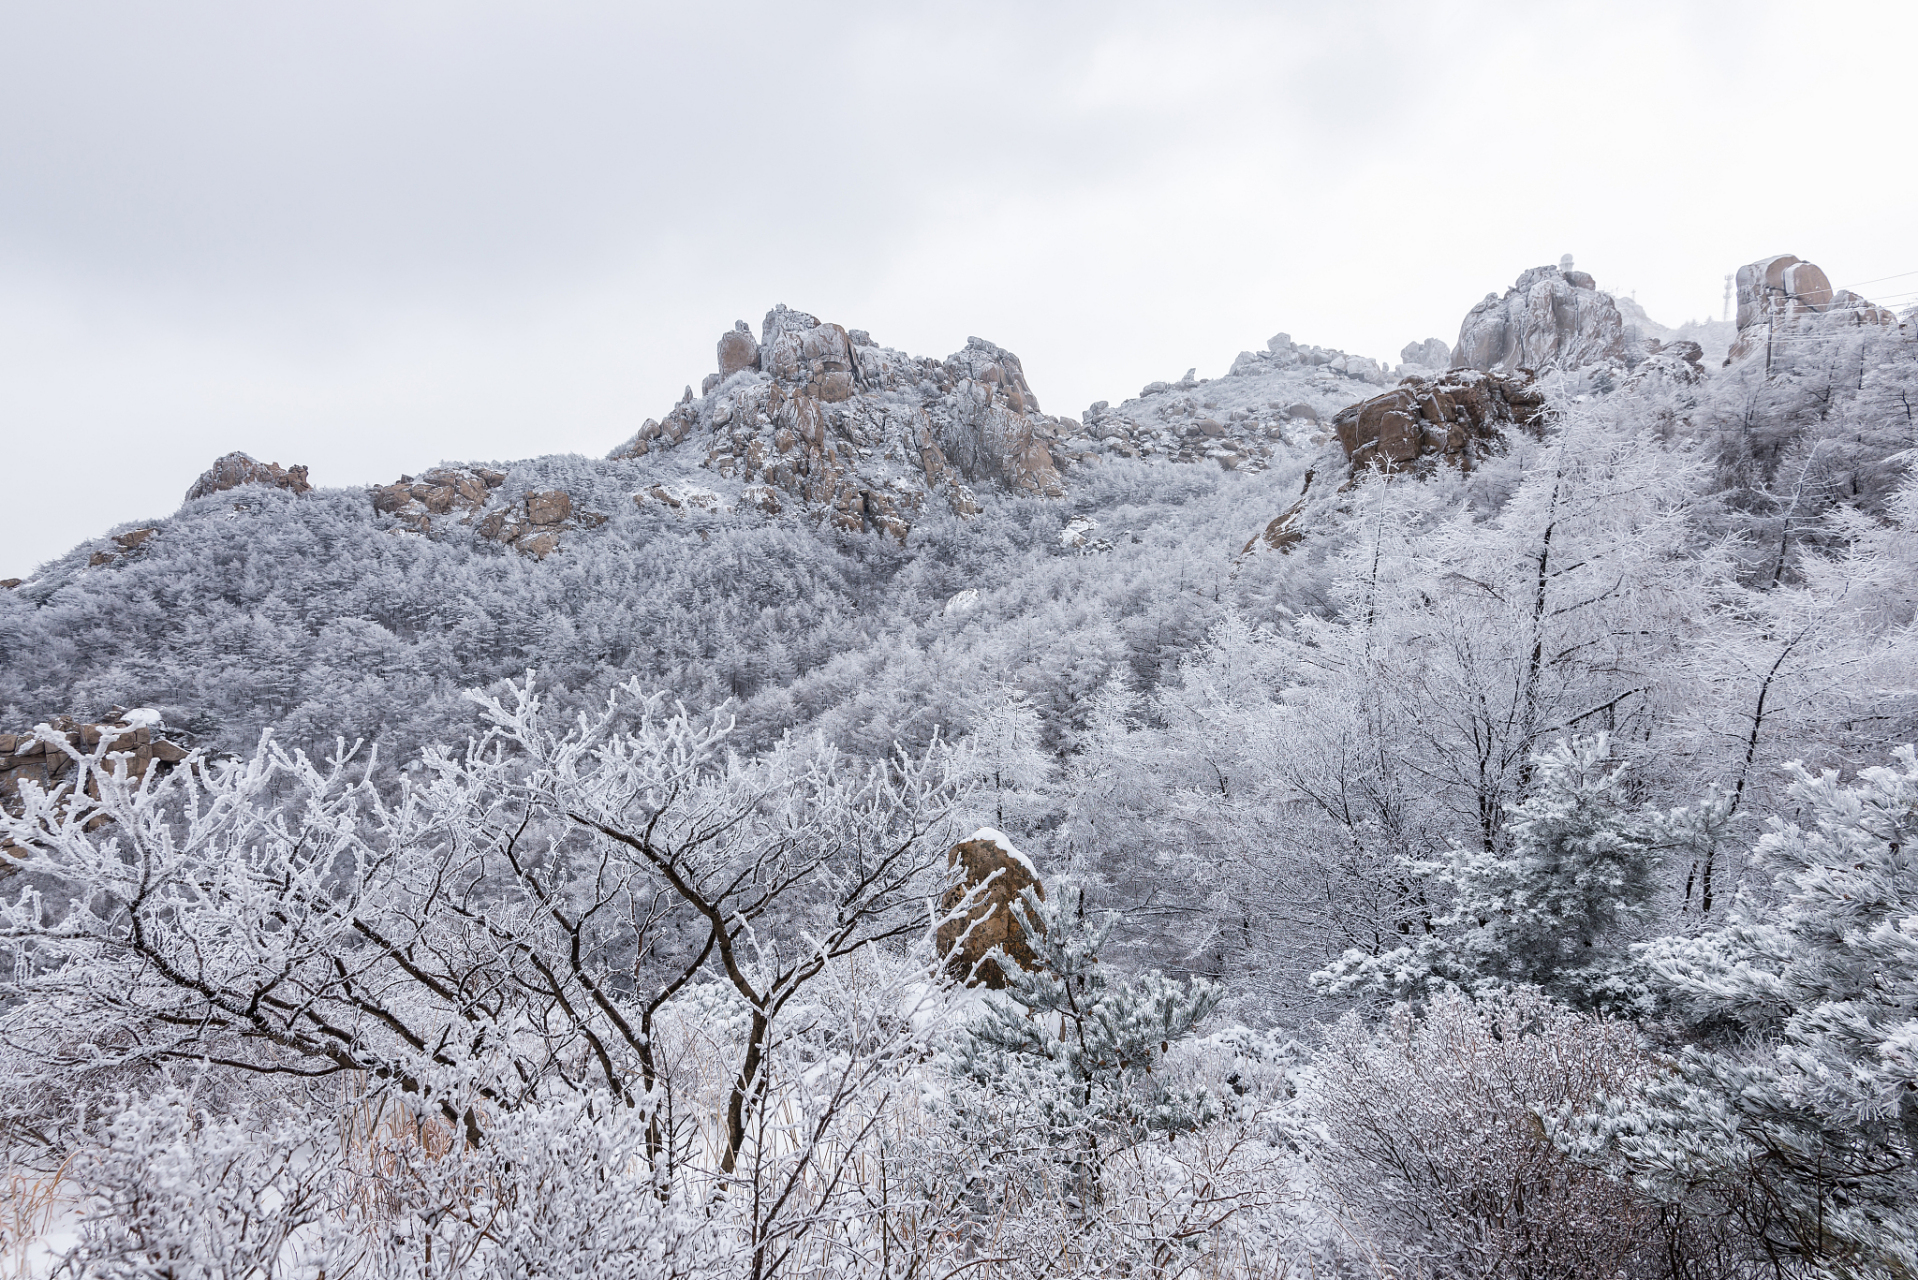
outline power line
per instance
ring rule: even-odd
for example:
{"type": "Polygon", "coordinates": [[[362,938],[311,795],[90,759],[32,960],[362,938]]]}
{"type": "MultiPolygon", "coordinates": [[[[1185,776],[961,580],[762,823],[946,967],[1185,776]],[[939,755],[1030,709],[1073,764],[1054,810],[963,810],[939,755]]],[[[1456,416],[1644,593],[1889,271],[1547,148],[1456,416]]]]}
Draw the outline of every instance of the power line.
{"type": "Polygon", "coordinates": [[[1842,286],[1833,286],[1851,288],[1856,286],[1875,283],[1886,280],[1899,279],[1918,274],[1918,270],[1914,270],[1873,279],[1855,282],[1842,286]]]}

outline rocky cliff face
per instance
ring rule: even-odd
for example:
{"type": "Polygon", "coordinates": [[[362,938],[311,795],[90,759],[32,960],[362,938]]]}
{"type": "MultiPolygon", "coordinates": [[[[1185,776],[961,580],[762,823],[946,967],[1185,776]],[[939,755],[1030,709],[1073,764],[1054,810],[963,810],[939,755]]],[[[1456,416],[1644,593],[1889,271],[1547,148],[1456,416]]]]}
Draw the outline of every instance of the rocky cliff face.
{"type": "Polygon", "coordinates": [[[1816,265],[1784,253],[1741,266],[1736,274],[1738,335],[1723,361],[1727,365],[1765,351],[1781,331],[1794,329],[1821,317],[1828,323],[1899,325],[1897,315],[1848,290],[1834,289],[1825,273],[1816,265]]]}
{"type": "Polygon", "coordinates": [[[1078,423],[1043,414],[1016,355],[980,337],[941,362],[879,346],[868,335],[780,305],[767,313],[757,340],[742,320],[718,341],[717,369],[660,420],[650,420],[611,457],[636,458],[666,451],[698,454],[699,465],[725,478],[747,481],[755,505],[778,510],[776,492],[825,510],[835,525],[848,530],[878,529],[903,538],[917,512],[931,500],[962,513],[978,510],[972,486],[989,485],[1017,494],[1054,498],[1064,493],[1062,470],[1073,462],[1078,423]]]}
{"type": "Polygon", "coordinates": [[[1353,475],[1368,467],[1394,474],[1409,472],[1424,475],[1445,464],[1467,471],[1484,458],[1503,452],[1512,428],[1535,428],[1542,420],[1545,398],[1530,382],[1462,368],[1433,379],[1407,378],[1398,388],[1345,409],[1335,416],[1331,425],[1353,475]]]}
{"type": "Polygon", "coordinates": [[[1525,271],[1503,295],[1489,294],[1466,315],[1452,357],[1452,366],[1510,375],[1522,370],[1573,369],[1609,360],[1622,360],[1626,353],[1623,318],[1610,295],[1598,291],[1592,276],[1569,268],[1569,257],[1559,266],[1540,266],[1525,271]]]}

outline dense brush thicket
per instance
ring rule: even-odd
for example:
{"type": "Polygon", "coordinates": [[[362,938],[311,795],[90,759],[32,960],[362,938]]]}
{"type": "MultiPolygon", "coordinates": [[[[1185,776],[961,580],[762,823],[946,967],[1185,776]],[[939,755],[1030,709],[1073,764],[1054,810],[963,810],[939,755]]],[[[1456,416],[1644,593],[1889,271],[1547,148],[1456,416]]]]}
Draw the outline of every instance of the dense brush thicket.
{"type": "Polygon", "coordinates": [[[600,1274],[1332,1274],[1729,1276],[1918,1274],[1918,933],[1918,765],[1897,750],[1918,737],[1918,346],[1900,331],[1813,330],[1694,386],[1649,377],[1552,403],[1551,426],[1467,473],[1315,484],[1288,552],[1241,548],[1297,495],[1305,469],[1344,476],[1336,448],[1256,476],[1123,460],[1075,471],[1068,500],[993,500],[974,518],[929,517],[902,544],[780,517],[635,509],[643,466],[552,457],[514,466],[513,484],[561,488],[611,519],[538,562],[465,534],[396,533],[360,493],[242,490],[187,504],[136,557],[89,571],[83,549],[0,599],[0,719],[149,705],[230,761],[131,786],[103,776],[78,809],[30,796],[4,924],[13,945],[4,1008],[11,1141],[20,1161],[74,1159],[104,1210],[69,1263],[83,1274],[296,1274],[527,1274],[534,1256],[590,1259],[600,1274]],[[939,987],[926,951],[950,840],[984,822],[1032,853],[1050,893],[1024,904],[1047,966],[986,1000],[939,987]],[[1097,522],[1092,550],[1061,545],[1071,516],[1097,522]],[[380,748],[317,766],[340,736],[380,748]],[[307,1207],[263,1229],[260,1200],[307,1207]]]}

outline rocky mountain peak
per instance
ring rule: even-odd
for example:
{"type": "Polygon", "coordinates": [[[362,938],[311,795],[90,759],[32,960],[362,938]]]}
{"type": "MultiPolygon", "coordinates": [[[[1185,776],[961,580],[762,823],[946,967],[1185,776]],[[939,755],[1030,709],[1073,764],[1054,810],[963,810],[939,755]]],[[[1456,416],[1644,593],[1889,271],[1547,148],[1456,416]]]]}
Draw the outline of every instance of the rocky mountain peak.
{"type": "MultiPolygon", "coordinates": [[[[780,304],[766,313],[757,341],[743,320],[717,340],[717,369],[659,420],[650,420],[611,456],[616,459],[669,454],[753,490],[777,491],[826,511],[835,525],[848,530],[881,529],[902,538],[927,501],[938,500],[962,515],[978,509],[972,485],[991,485],[1016,494],[1054,498],[1064,494],[1063,469],[1078,459],[1065,442],[1079,434],[1078,423],[1043,415],[1017,355],[981,337],[968,338],[965,348],[939,361],[880,346],[869,335],[780,304]]],[[[769,494],[741,494],[764,508],[769,494]]]]}
{"type": "Polygon", "coordinates": [[[217,459],[196,481],[185,495],[185,502],[249,484],[262,484],[285,489],[297,494],[311,490],[306,467],[300,464],[284,469],[277,463],[263,463],[240,451],[234,451],[217,459]]]}
{"type": "Polygon", "coordinates": [[[1503,295],[1490,293],[1465,316],[1452,357],[1452,366],[1510,375],[1520,370],[1574,369],[1608,360],[1622,360],[1625,354],[1624,323],[1612,296],[1598,290],[1591,275],[1571,268],[1568,254],[1558,266],[1547,265],[1526,269],[1503,295]]]}

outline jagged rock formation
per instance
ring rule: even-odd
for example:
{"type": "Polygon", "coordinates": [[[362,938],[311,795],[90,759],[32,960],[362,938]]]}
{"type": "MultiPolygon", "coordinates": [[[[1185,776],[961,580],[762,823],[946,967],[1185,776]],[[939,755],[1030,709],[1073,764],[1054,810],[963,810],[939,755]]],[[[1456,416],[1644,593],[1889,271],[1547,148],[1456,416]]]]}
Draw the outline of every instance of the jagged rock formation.
{"type": "MultiPolygon", "coordinates": [[[[1227,377],[1256,377],[1263,373],[1289,369],[1322,367],[1328,372],[1364,382],[1383,384],[1390,381],[1390,374],[1380,362],[1334,349],[1295,343],[1287,333],[1278,333],[1268,340],[1264,351],[1242,351],[1228,372],[1227,377]]],[[[1150,384],[1142,394],[1151,394],[1154,388],[1165,384],[1150,384]]]]}
{"type": "Polygon", "coordinates": [[[505,473],[479,468],[434,468],[418,478],[403,475],[397,483],[376,488],[371,492],[375,511],[394,516],[419,532],[430,532],[434,516],[445,516],[458,511],[472,513],[486,506],[492,494],[506,479],[505,473]]]}
{"type": "Polygon", "coordinates": [[[781,305],[767,313],[758,341],[741,321],[717,343],[718,369],[660,420],[648,422],[610,457],[623,460],[681,448],[704,451],[699,464],[724,478],[750,481],[747,502],[769,511],[782,507],[775,492],[825,511],[836,526],[849,530],[883,530],[903,539],[924,502],[935,497],[962,514],[978,510],[971,485],[990,484],[1016,494],[1054,498],[1064,493],[1062,469],[1085,455],[1067,443],[1080,432],[1077,422],[1043,415],[1016,355],[978,337],[941,362],[879,346],[862,330],[850,330],[781,305]]]}
{"type": "Polygon", "coordinates": [[[1780,330],[1797,327],[1815,317],[1827,317],[1830,322],[1898,326],[1897,315],[1848,290],[1834,289],[1825,273],[1814,264],[1789,254],[1775,255],[1740,267],[1736,274],[1738,335],[1727,353],[1725,365],[1764,351],[1780,330]]]}
{"type": "Polygon", "coordinates": [[[1623,319],[1611,296],[1597,290],[1591,275],[1571,269],[1569,254],[1558,266],[1540,266],[1525,271],[1504,295],[1488,294],[1464,319],[1451,361],[1452,366],[1510,375],[1522,370],[1571,369],[1610,360],[1622,360],[1626,353],[1623,319]]]}
{"type": "Polygon", "coordinates": [[[1676,328],[1665,326],[1653,319],[1640,304],[1630,297],[1615,297],[1614,301],[1624,321],[1628,363],[1635,351],[1654,351],[1675,343],[1690,342],[1700,346],[1702,360],[1715,367],[1723,362],[1738,331],[1732,322],[1719,320],[1687,321],[1676,328]]]}
{"type": "MultiPolygon", "coordinates": [[[[1505,453],[1513,431],[1543,432],[1546,397],[1532,382],[1468,369],[1455,369],[1435,378],[1410,377],[1395,389],[1341,410],[1331,421],[1330,430],[1345,458],[1343,489],[1369,468],[1391,477],[1408,474],[1423,478],[1446,466],[1468,471],[1485,459],[1505,453]]],[[[1316,472],[1308,469],[1298,501],[1245,544],[1241,554],[1248,554],[1261,545],[1283,553],[1303,538],[1307,498],[1311,494],[1316,472]]]]}
{"type": "Polygon", "coordinates": [[[1693,385],[1707,377],[1703,364],[1705,350],[1695,341],[1679,339],[1663,342],[1654,338],[1644,339],[1641,348],[1643,357],[1626,380],[1625,385],[1634,386],[1657,380],[1679,385],[1693,385]]]}
{"type": "Polygon", "coordinates": [[[1469,471],[1479,460],[1504,452],[1511,428],[1537,428],[1541,422],[1545,396],[1528,382],[1469,369],[1456,369],[1435,379],[1409,378],[1394,390],[1346,408],[1330,424],[1354,476],[1364,467],[1395,474],[1428,475],[1441,464],[1469,471]]]}
{"type": "Polygon", "coordinates": [[[997,990],[1006,986],[1004,972],[986,956],[997,947],[1011,961],[1030,971],[1038,965],[1022,927],[1009,905],[1020,900],[1024,890],[1031,886],[1042,900],[1045,890],[1031,862],[999,831],[983,828],[950,849],[947,863],[959,874],[942,899],[942,913],[955,912],[967,896],[985,888],[966,913],[938,927],[936,946],[953,976],[997,990]]]}
{"type": "Polygon", "coordinates": [[[243,452],[235,451],[221,457],[198,478],[185,495],[185,502],[248,484],[263,484],[285,489],[297,494],[308,492],[311,488],[307,478],[307,468],[301,464],[284,469],[278,463],[262,463],[243,452]]]}
{"type": "Polygon", "coordinates": [[[575,527],[598,527],[607,517],[591,512],[575,514],[571,496],[563,490],[529,491],[517,499],[501,499],[498,492],[508,477],[504,473],[484,468],[435,468],[416,479],[404,475],[397,483],[372,490],[374,510],[396,518],[395,531],[432,534],[435,520],[460,514],[459,524],[475,526],[480,537],[514,547],[522,553],[542,559],[560,548],[560,534],[575,527]]]}
{"type": "Polygon", "coordinates": [[[114,535],[111,541],[115,546],[94,551],[88,561],[89,567],[100,567],[114,563],[129,553],[137,551],[159,532],[158,527],[147,527],[114,535]]]}

